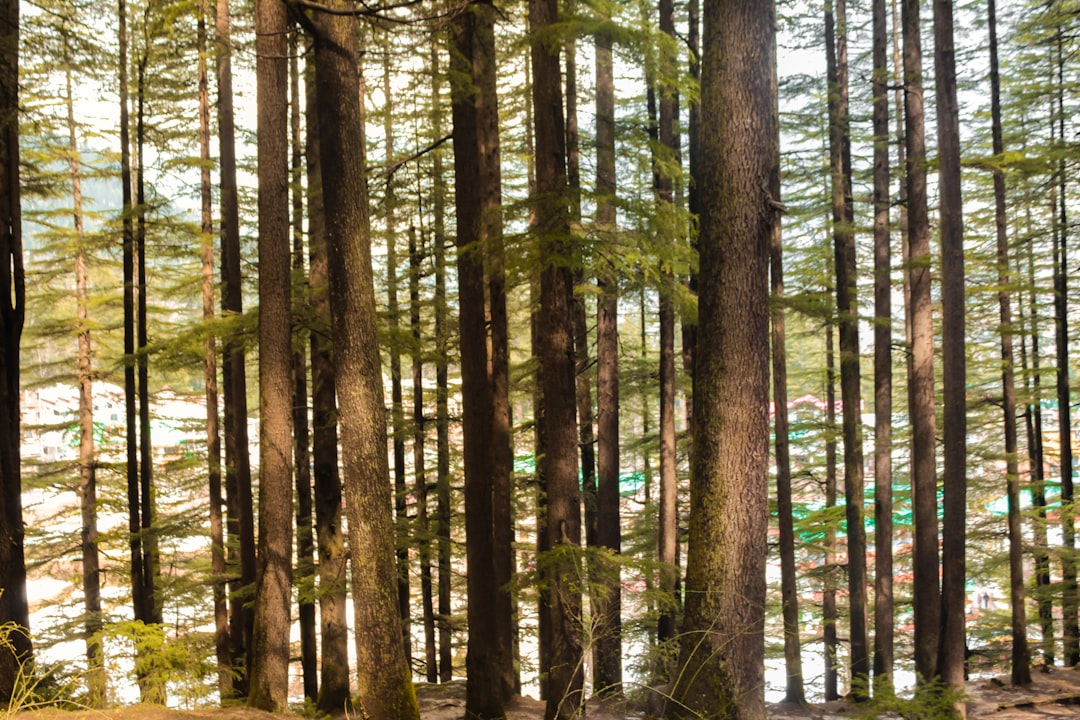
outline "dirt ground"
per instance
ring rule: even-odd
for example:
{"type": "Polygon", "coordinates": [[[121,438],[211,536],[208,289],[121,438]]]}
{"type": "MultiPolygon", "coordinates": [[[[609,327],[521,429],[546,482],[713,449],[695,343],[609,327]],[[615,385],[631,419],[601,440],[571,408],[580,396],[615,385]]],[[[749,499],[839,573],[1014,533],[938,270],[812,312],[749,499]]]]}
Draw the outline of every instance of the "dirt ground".
{"type": "MultiPolygon", "coordinates": [[[[1025,689],[1008,686],[1007,678],[998,678],[974,680],[968,684],[968,717],[972,720],[1034,720],[1065,717],[1080,718],[1080,669],[1051,669],[1048,673],[1037,669],[1033,672],[1033,684],[1025,689]]],[[[179,711],[148,705],[135,705],[115,709],[88,711],[66,711],[47,709],[18,714],[15,720],[276,720],[272,714],[241,707],[179,711]]],[[[769,704],[769,717],[775,720],[861,720],[876,717],[871,709],[843,700],[804,707],[769,704]]],[[[417,692],[420,703],[422,720],[461,720],[464,715],[464,681],[457,681],[444,686],[417,685],[417,692]]],[[[625,701],[608,703],[590,702],[585,716],[598,720],[643,719],[645,714],[644,708],[625,701]]],[[[507,709],[507,720],[543,720],[544,704],[532,698],[515,698],[507,709]]],[[[878,715],[886,718],[900,715],[878,715]]]]}

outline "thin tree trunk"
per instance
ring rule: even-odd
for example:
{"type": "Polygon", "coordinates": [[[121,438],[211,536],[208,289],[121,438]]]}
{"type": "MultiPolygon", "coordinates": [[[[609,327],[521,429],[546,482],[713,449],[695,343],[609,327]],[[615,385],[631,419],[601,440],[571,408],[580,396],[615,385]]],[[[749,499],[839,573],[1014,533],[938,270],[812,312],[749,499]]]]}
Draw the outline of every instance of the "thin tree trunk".
{"type": "MultiPolygon", "coordinates": [[[[613,234],[616,228],[616,202],[614,79],[611,38],[598,33],[595,39],[596,115],[596,224],[602,249],[610,248],[599,261],[601,270],[597,281],[599,293],[597,304],[597,542],[617,556],[621,551],[620,501],[619,378],[618,341],[618,286],[610,256],[615,251],[613,234]]],[[[621,585],[617,563],[607,574],[606,593],[594,607],[596,628],[594,685],[602,695],[621,693],[622,674],[621,585]]],[[[601,19],[610,19],[610,11],[597,9],[601,19]]]]}
{"type": "MultiPolygon", "coordinates": [[[[217,375],[217,344],[214,336],[208,333],[204,341],[204,379],[207,420],[208,489],[212,578],[215,627],[214,632],[220,700],[228,699],[233,693],[232,660],[230,652],[226,584],[225,542],[222,511],[221,445],[217,375]]],[[[208,1],[200,0],[197,7],[198,19],[199,140],[200,146],[201,251],[203,318],[206,323],[213,322],[215,315],[213,200],[211,173],[211,158],[210,107],[206,18],[208,11],[208,1]]]]}
{"type": "Polygon", "coordinates": [[[874,396],[875,420],[874,465],[875,533],[873,673],[875,694],[893,695],[894,645],[892,447],[892,284],[891,237],[889,221],[890,195],[888,70],[887,63],[887,25],[885,0],[874,0],[872,7],[873,43],[873,116],[874,150],[873,198],[874,212],[874,396]]]}
{"type": "Polygon", "coordinates": [[[390,475],[386,453],[387,439],[366,188],[358,39],[354,19],[343,13],[351,7],[347,0],[330,0],[331,12],[315,12],[315,55],[321,165],[326,224],[332,325],[339,397],[341,444],[351,554],[358,679],[357,710],[371,720],[419,720],[419,711],[401,638],[401,618],[395,595],[396,576],[390,475]]]}
{"type": "MultiPolygon", "coordinates": [[[[439,667],[439,681],[445,683],[453,680],[452,632],[450,618],[452,611],[451,586],[451,525],[448,365],[449,324],[446,291],[446,244],[445,221],[446,187],[443,172],[443,152],[438,147],[433,154],[433,189],[435,286],[436,401],[437,461],[437,520],[439,667]]],[[[442,137],[442,89],[439,48],[436,44],[432,49],[432,96],[436,98],[433,117],[433,136],[442,137]]]]}
{"type": "Polygon", "coordinates": [[[92,363],[93,349],[89,324],[87,254],[85,240],[80,152],[78,145],[70,61],[67,57],[69,40],[65,34],[65,98],[70,152],[69,169],[72,187],[73,223],[76,239],[75,269],[78,339],[77,369],[79,390],[79,458],[80,480],[78,490],[82,524],[81,535],[82,569],[85,618],[84,625],[87,665],[86,681],[89,707],[101,707],[106,700],[107,683],[100,632],[102,628],[100,567],[98,545],[96,467],[94,435],[92,363]]]}
{"type": "MultiPolygon", "coordinates": [[[[1021,514],[1016,417],[1016,395],[1013,344],[1012,295],[1010,288],[1012,280],[1009,252],[1005,178],[1002,170],[994,169],[995,216],[1001,332],[1002,382],[1008,510],[1010,597],[1012,632],[1011,681],[1018,686],[1031,684],[1030,657],[1028,645],[1021,514]]],[[[999,157],[1004,151],[1001,118],[1000,85],[998,54],[996,1],[987,0],[988,20],[993,153],[999,157]]]]}
{"type": "Polygon", "coordinates": [[[426,422],[424,411],[423,365],[420,296],[421,262],[425,248],[418,245],[415,227],[410,226],[408,235],[409,267],[409,284],[412,375],[413,423],[413,461],[416,502],[416,533],[419,555],[425,648],[425,672],[428,683],[436,683],[438,679],[434,607],[432,591],[431,558],[428,513],[428,488],[425,462],[426,422]]]}
{"type": "MultiPolygon", "coordinates": [[[[249,669],[247,654],[252,632],[253,608],[246,598],[255,581],[255,541],[253,501],[247,421],[248,417],[245,349],[241,339],[235,335],[224,343],[223,383],[226,489],[229,544],[234,578],[230,584],[230,626],[235,683],[234,697],[247,697],[249,669]]],[[[237,183],[231,59],[232,53],[229,0],[217,0],[215,17],[218,100],[218,134],[220,150],[221,265],[223,316],[238,316],[243,314],[239,199],[237,183]]]]}
{"type": "Polygon", "coordinates": [[[291,297],[289,220],[288,65],[288,12],[283,0],[258,0],[255,10],[256,32],[257,129],[258,133],[259,332],[260,476],[259,499],[259,546],[254,602],[254,627],[249,651],[250,665],[249,705],[272,712],[287,712],[293,535],[292,399],[291,297]]]}
{"type": "Polygon", "coordinates": [[[304,209],[302,180],[303,174],[303,147],[301,138],[298,43],[294,32],[289,39],[289,88],[291,151],[290,175],[292,244],[292,286],[293,290],[291,335],[302,342],[293,344],[292,355],[294,451],[296,498],[296,585],[298,589],[298,610],[300,633],[302,678],[305,698],[315,702],[318,696],[317,644],[315,606],[315,573],[312,522],[313,509],[306,353],[309,304],[304,265],[303,221],[304,209]]]}
{"type": "MultiPolygon", "coordinates": [[[[831,522],[825,530],[825,551],[823,591],[823,603],[824,693],[826,702],[839,699],[838,684],[837,624],[838,618],[836,601],[837,585],[836,550],[836,528],[831,522]]],[[[825,428],[826,464],[825,509],[835,508],[837,499],[837,454],[835,409],[836,405],[835,348],[835,328],[831,316],[826,325],[826,424],[825,428]]]]}
{"type": "Polygon", "coordinates": [[[911,466],[914,533],[914,652],[916,674],[924,682],[938,676],[937,665],[941,617],[941,605],[939,583],[936,455],[936,428],[929,231],[927,208],[926,163],[919,0],[902,0],[906,162],[909,258],[906,267],[911,290],[907,319],[911,329],[911,364],[909,384],[909,410],[912,426],[911,466]]]}
{"type": "Polygon", "coordinates": [[[342,494],[339,467],[335,374],[331,353],[331,313],[329,295],[329,273],[321,172],[320,129],[316,94],[314,64],[309,62],[306,68],[306,151],[308,202],[309,276],[311,312],[311,357],[314,495],[318,552],[318,586],[321,652],[319,695],[315,706],[322,712],[334,714],[351,711],[349,674],[346,582],[347,554],[345,537],[342,531],[342,494]]]}

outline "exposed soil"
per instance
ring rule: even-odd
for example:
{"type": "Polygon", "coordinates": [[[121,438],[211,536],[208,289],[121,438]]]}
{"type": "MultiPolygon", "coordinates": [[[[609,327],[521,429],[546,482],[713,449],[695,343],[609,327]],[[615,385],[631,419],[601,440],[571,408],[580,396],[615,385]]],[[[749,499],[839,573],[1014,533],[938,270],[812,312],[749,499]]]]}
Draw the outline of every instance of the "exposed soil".
{"type": "MultiPolygon", "coordinates": [[[[968,683],[968,717],[972,720],[1032,720],[1063,717],[1080,718],[1080,669],[1036,669],[1031,687],[1019,688],[1010,687],[1006,678],[979,679],[968,683]]],[[[244,707],[219,708],[179,711],[151,705],[135,705],[115,709],[68,711],[49,708],[18,714],[18,720],[276,720],[278,716],[244,707]]],[[[851,720],[878,717],[901,717],[897,715],[877,715],[868,707],[842,700],[803,707],[779,704],[769,704],[769,717],[778,720],[851,720]]],[[[465,682],[456,681],[443,686],[422,684],[416,686],[423,720],[461,720],[464,715],[465,682]]],[[[643,719],[646,713],[642,704],[628,701],[594,702],[589,703],[586,716],[595,720],[643,719]]],[[[543,720],[544,703],[529,697],[515,699],[507,708],[507,720],[543,720]]]]}

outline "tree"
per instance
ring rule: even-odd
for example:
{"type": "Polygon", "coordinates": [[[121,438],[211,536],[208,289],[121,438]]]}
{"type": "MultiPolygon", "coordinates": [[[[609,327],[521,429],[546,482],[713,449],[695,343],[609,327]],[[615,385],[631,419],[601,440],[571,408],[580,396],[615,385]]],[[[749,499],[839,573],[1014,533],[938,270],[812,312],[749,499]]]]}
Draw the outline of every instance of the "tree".
{"type": "Polygon", "coordinates": [[[292,445],[291,260],[289,227],[287,9],[283,0],[260,0],[256,5],[256,31],[258,120],[259,238],[259,350],[260,446],[259,541],[255,594],[255,613],[251,645],[249,704],[264,711],[283,712],[288,708],[288,676],[292,567],[292,469],[292,445]]]}
{"type": "Polygon", "coordinates": [[[914,527],[914,578],[915,662],[917,675],[926,682],[936,676],[941,608],[938,580],[937,485],[935,451],[936,432],[929,234],[929,220],[927,212],[926,163],[919,0],[904,0],[902,4],[906,164],[908,227],[908,260],[906,270],[910,286],[910,300],[906,320],[910,327],[911,349],[908,401],[912,427],[911,467],[914,527]]]}
{"type": "Polygon", "coordinates": [[[337,375],[339,422],[352,569],[359,690],[356,696],[360,711],[373,720],[418,720],[419,710],[401,640],[399,612],[396,601],[396,576],[388,462],[386,456],[387,438],[378,337],[365,173],[357,33],[348,0],[333,0],[329,12],[316,11],[313,16],[318,126],[329,274],[329,293],[337,375]]]}
{"type": "Polygon", "coordinates": [[[3,135],[0,144],[0,335],[3,339],[3,349],[0,353],[0,496],[0,584],[4,589],[0,596],[0,624],[12,623],[14,629],[9,634],[10,645],[0,649],[0,700],[8,700],[13,693],[19,668],[31,659],[23,537],[20,429],[20,343],[25,317],[25,281],[23,259],[19,173],[18,85],[19,1],[9,0],[0,7],[0,131],[3,135]]]}
{"type": "Polygon", "coordinates": [[[687,563],[685,625],[668,714],[675,717],[764,718],[763,639],[768,511],[768,253],[779,204],[769,191],[779,167],[776,140],[778,126],[772,79],[775,49],[775,9],[771,0],[709,2],[704,9],[701,104],[702,116],[715,120],[702,130],[699,302],[698,346],[695,360],[694,421],[690,528],[687,563]]]}
{"type": "MultiPolygon", "coordinates": [[[[1013,345],[1012,294],[1009,289],[1012,279],[1009,248],[1005,178],[1001,167],[993,170],[998,277],[1001,289],[998,294],[1001,323],[1002,386],[1008,514],[1010,588],[1010,601],[1012,616],[1012,654],[1011,680],[1015,686],[1031,684],[1030,657],[1028,646],[1020,498],[1016,412],[1016,393],[1013,345]]],[[[987,0],[992,117],[992,147],[995,157],[1005,152],[1002,132],[996,1],[987,0]]]]}

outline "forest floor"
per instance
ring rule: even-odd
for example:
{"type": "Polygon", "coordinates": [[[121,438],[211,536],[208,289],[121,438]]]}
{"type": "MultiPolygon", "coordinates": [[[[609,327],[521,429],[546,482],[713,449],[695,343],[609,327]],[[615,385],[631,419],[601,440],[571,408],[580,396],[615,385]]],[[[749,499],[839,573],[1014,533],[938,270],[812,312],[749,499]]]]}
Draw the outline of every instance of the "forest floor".
{"type": "MultiPolygon", "coordinates": [[[[1007,678],[980,679],[969,682],[967,688],[969,720],[1032,720],[1067,717],[1080,719],[1080,667],[1072,669],[1052,669],[1048,672],[1034,670],[1032,686],[1016,689],[1008,684],[1007,678]]],[[[279,716],[243,707],[219,708],[179,711],[151,705],[135,705],[112,709],[69,711],[47,708],[10,716],[12,720],[282,720],[279,716]]],[[[900,713],[888,713],[844,700],[801,707],[782,704],[768,704],[769,719],[778,720],[868,720],[872,718],[902,718],[900,713]]],[[[464,715],[464,681],[443,686],[417,685],[422,720],[461,720],[464,715]]],[[[627,701],[590,702],[585,716],[593,720],[643,720],[646,716],[646,708],[627,701]]],[[[507,720],[543,720],[544,703],[529,697],[518,697],[507,708],[507,720]]]]}

